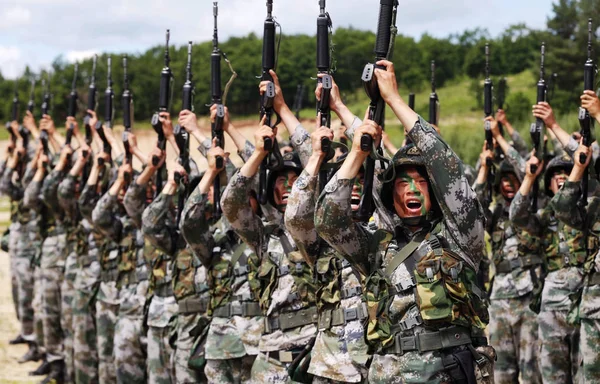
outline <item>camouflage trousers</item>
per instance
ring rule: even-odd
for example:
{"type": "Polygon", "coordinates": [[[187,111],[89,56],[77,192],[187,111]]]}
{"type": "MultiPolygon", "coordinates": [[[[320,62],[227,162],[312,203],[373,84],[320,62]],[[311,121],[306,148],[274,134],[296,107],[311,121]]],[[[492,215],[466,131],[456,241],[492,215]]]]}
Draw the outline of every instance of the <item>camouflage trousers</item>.
{"type": "Polygon", "coordinates": [[[517,383],[520,376],[521,382],[534,384],[541,383],[541,376],[538,361],[539,348],[537,315],[528,307],[532,296],[525,296],[514,299],[498,299],[492,300],[489,309],[490,322],[488,328],[490,336],[490,343],[496,350],[498,357],[494,374],[496,384],[517,383]]]}
{"type": "Polygon", "coordinates": [[[34,267],[32,263],[33,255],[18,255],[21,257],[16,257],[14,261],[14,275],[16,276],[17,284],[18,310],[21,327],[21,336],[26,340],[30,342],[36,342],[36,336],[34,332],[34,311],[33,307],[34,291],[34,267]]]}
{"type": "Polygon", "coordinates": [[[98,366],[99,380],[100,384],[111,384],[116,382],[116,370],[114,356],[114,346],[115,332],[119,307],[118,290],[116,286],[116,282],[101,282],[96,302],[95,304],[96,308],[95,316],[96,320],[96,344],[98,348],[98,366]]]}
{"type": "Polygon", "coordinates": [[[149,326],[147,339],[148,345],[147,367],[148,375],[148,384],[175,384],[175,373],[173,367],[173,362],[174,352],[169,343],[169,338],[171,331],[169,327],[155,327],[149,326]]]}
{"type": "Polygon", "coordinates": [[[35,338],[38,348],[41,352],[45,352],[44,339],[43,313],[42,308],[42,297],[43,293],[42,274],[42,269],[38,266],[34,266],[34,282],[33,286],[34,294],[32,304],[34,315],[34,328],[35,338]]]}
{"type": "Polygon", "coordinates": [[[73,301],[73,348],[75,379],[76,383],[86,383],[94,384],[98,383],[98,354],[96,340],[95,299],[100,271],[100,267],[99,262],[95,261],[86,266],[80,266],[75,282],[75,291],[73,301]]]}
{"type": "Polygon", "coordinates": [[[178,314],[177,319],[176,333],[177,337],[176,344],[176,349],[174,355],[174,365],[177,384],[184,384],[205,383],[206,379],[203,372],[198,372],[188,367],[188,362],[192,352],[192,348],[195,341],[194,337],[189,334],[194,329],[198,323],[202,315],[201,313],[194,313],[192,314],[178,314]]]}
{"type": "Polygon", "coordinates": [[[251,372],[256,356],[252,355],[248,355],[243,357],[230,359],[218,360],[207,360],[204,372],[209,384],[246,384],[251,383],[251,372]]]}
{"type": "Polygon", "coordinates": [[[116,373],[117,383],[146,383],[147,334],[143,333],[144,325],[144,309],[145,299],[148,288],[148,281],[141,281],[141,282],[124,286],[119,292],[119,310],[118,317],[115,329],[114,348],[114,361],[117,368],[116,373]]]}
{"type": "Polygon", "coordinates": [[[540,312],[538,316],[539,330],[538,334],[541,346],[541,351],[539,357],[539,361],[543,382],[548,384],[559,383],[577,383],[576,377],[580,360],[579,349],[579,341],[580,337],[579,326],[572,325],[567,322],[567,315],[568,311],[544,311],[540,312]]]}
{"type": "Polygon", "coordinates": [[[580,328],[581,332],[580,347],[580,351],[582,358],[582,363],[579,383],[600,383],[600,320],[594,319],[582,318],[580,328]]]}
{"type": "Polygon", "coordinates": [[[258,384],[264,383],[275,384],[295,383],[290,378],[288,372],[289,363],[283,363],[275,359],[268,357],[268,353],[260,352],[256,357],[251,372],[251,384],[258,384]]]}
{"type": "Polygon", "coordinates": [[[21,319],[21,315],[19,305],[18,276],[18,273],[16,269],[17,251],[18,243],[20,238],[22,234],[21,229],[21,224],[17,222],[12,222],[9,227],[10,231],[9,238],[8,250],[10,261],[11,284],[12,298],[15,311],[16,315],[19,320],[21,319]]]}
{"type": "MultiPolygon", "coordinates": [[[[409,352],[402,355],[387,354],[385,355],[373,355],[373,359],[369,369],[368,379],[368,383],[373,384],[395,384],[414,383],[427,384],[431,383],[448,384],[454,383],[454,380],[443,363],[442,358],[442,354],[438,351],[421,353],[417,352],[409,352]]],[[[494,384],[494,361],[496,356],[492,347],[486,346],[476,348],[479,353],[485,357],[485,361],[481,366],[473,362],[475,379],[477,384],[494,384]]]]}
{"type": "Polygon", "coordinates": [[[64,341],[64,350],[66,377],[66,382],[70,382],[75,383],[73,345],[74,341],[73,318],[73,311],[75,291],[75,280],[77,276],[78,267],[77,262],[77,253],[71,252],[67,257],[65,264],[65,272],[64,279],[61,286],[62,301],[61,308],[61,326],[63,331],[64,341]]]}
{"type": "Polygon", "coordinates": [[[63,331],[61,325],[61,292],[60,288],[64,278],[64,272],[62,267],[54,268],[42,268],[42,284],[43,294],[42,294],[44,341],[44,345],[46,350],[46,358],[48,362],[59,361],[64,360],[63,339],[63,331]]]}

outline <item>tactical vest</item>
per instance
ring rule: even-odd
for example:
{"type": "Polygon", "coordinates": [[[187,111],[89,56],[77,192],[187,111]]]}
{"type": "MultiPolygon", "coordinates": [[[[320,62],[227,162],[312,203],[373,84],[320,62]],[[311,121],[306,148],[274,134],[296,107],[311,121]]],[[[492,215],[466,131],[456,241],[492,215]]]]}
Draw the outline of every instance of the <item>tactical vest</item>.
{"type": "Polygon", "coordinates": [[[125,228],[124,232],[128,234],[122,239],[119,245],[120,256],[120,260],[118,264],[118,285],[119,287],[137,283],[148,279],[145,260],[143,256],[144,248],[144,238],[138,230],[131,228],[125,228]]]}
{"type": "Polygon", "coordinates": [[[18,220],[19,206],[20,202],[15,200],[11,200],[10,203],[10,216],[11,222],[15,222],[18,220]]]}
{"type": "Polygon", "coordinates": [[[413,331],[415,327],[423,325],[431,329],[441,330],[450,326],[457,326],[468,331],[478,329],[483,330],[489,321],[489,317],[483,293],[477,285],[477,277],[474,269],[446,246],[443,239],[433,234],[416,238],[404,247],[399,247],[391,232],[380,230],[375,233],[373,249],[377,249],[375,264],[380,267],[375,268],[365,282],[365,294],[369,316],[367,328],[367,343],[376,350],[384,349],[384,353],[402,353],[408,350],[408,343],[415,343],[413,331]],[[411,275],[393,283],[395,272],[402,263],[411,275]],[[390,312],[395,299],[399,299],[401,304],[399,313],[390,312]],[[390,261],[386,267],[382,266],[384,258],[390,261]],[[423,239],[428,246],[421,246],[423,239]],[[402,342],[406,344],[402,350],[402,342]],[[387,352],[386,348],[394,349],[387,352]]]}
{"type": "Polygon", "coordinates": [[[599,242],[597,237],[590,233],[587,238],[587,245],[585,236],[583,232],[573,228],[556,219],[552,216],[543,240],[543,246],[549,272],[555,271],[565,267],[583,267],[589,255],[593,255],[599,250],[599,242]]]}
{"type": "Polygon", "coordinates": [[[316,294],[317,288],[311,267],[300,253],[293,247],[283,231],[275,227],[271,232],[266,228],[267,238],[258,276],[261,281],[260,304],[265,313],[271,306],[274,293],[282,282],[281,280],[289,275],[293,276],[293,284],[290,288],[288,297],[271,312],[281,316],[271,316],[265,319],[265,332],[270,333],[278,329],[285,330],[302,326],[317,322],[316,294]]]}
{"type": "Polygon", "coordinates": [[[173,271],[173,277],[172,281],[173,287],[173,293],[177,300],[179,302],[190,296],[199,296],[208,292],[208,285],[197,276],[197,270],[202,267],[200,260],[196,257],[189,247],[186,247],[178,252],[175,259],[175,267],[173,271]]]}
{"type": "Polygon", "coordinates": [[[146,260],[152,267],[152,271],[150,275],[149,293],[161,297],[168,297],[173,296],[173,291],[171,283],[172,281],[172,262],[170,256],[151,246],[149,242],[146,242],[145,252],[146,260]]]}
{"type": "Polygon", "coordinates": [[[540,253],[542,244],[539,237],[530,235],[526,230],[516,230],[510,221],[502,206],[498,205],[493,214],[492,221],[492,232],[491,236],[492,258],[496,268],[496,273],[501,274],[509,273],[515,269],[527,269],[543,263],[540,253]],[[515,238],[517,242],[517,257],[509,258],[504,251],[504,247],[507,241],[512,238],[515,238]]]}
{"type": "Polygon", "coordinates": [[[101,268],[101,280],[104,282],[115,282],[118,280],[119,270],[118,271],[120,256],[120,246],[111,240],[105,240],[101,248],[101,256],[100,260],[101,268]]]}
{"type": "Polygon", "coordinates": [[[208,273],[208,285],[210,289],[210,314],[220,317],[230,317],[235,314],[247,317],[260,315],[262,313],[258,304],[260,292],[260,283],[257,277],[259,266],[259,259],[255,252],[251,251],[246,244],[227,234],[220,233],[214,235],[215,244],[212,257],[213,263],[208,273]],[[247,281],[250,287],[250,292],[249,296],[234,295],[235,291],[247,281]],[[239,309],[229,305],[233,301],[241,303],[239,309]]]}

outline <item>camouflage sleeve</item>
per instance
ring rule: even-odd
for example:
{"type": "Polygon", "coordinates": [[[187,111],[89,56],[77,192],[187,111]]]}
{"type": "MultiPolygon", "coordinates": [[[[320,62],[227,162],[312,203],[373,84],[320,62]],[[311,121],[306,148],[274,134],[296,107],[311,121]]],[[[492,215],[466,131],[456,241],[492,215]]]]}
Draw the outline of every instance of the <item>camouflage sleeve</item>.
{"type": "Polygon", "coordinates": [[[32,181],[37,171],[37,169],[32,167],[31,164],[28,164],[27,168],[22,180],[22,185],[25,187],[32,181]]]}
{"type": "Polygon", "coordinates": [[[485,220],[483,210],[475,194],[470,187],[466,178],[462,161],[423,118],[419,116],[419,119],[409,133],[410,137],[423,156],[434,194],[443,214],[445,223],[452,237],[456,243],[470,259],[474,266],[478,264],[485,247],[484,238],[484,226],[485,220]]]}
{"type": "Polygon", "coordinates": [[[572,137],[570,137],[570,139],[567,145],[565,146],[563,146],[563,149],[572,159],[579,145],[579,143],[572,137]]]}
{"type": "Polygon", "coordinates": [[[148,239],[150,243],[168,255],[174,256],[175,244],[171,229],[166,223],[169,215],[169,209],[172,204],[173,196],[161,193],[144,211],[142,217],[142,230],[144,234],[148,239]]]}
{"type": "Polygon", "coordinates": [[[330,179],[323,192],[318,198],[314,220],[316,229],[319,235],[353,264],[363,271],[369,271],[368,265],[369,247],[371,236],[369,232],[360,224],[354,222],[352,218],[351,199],[351,193],[354,180],[342,179],[338,179],[337,174],[330,179]]]}
{"type": "Polygon", "coordinates": [[[318,176],[311,176],[304,170],[294,184],[286,206],[285,217],[285,222],[286,228],[292,237],[299,249],[307,260],[313,262],[318,253],[319,241],[315,226],[314,219],[315,215],[316,195],[318,176]]]}
{"type": "Polygon", "coordinates": [[[208,268],[211,264],[212,258],[212,251],[214,247],[214,239],[210,230],[209,223],[206,219],[206,211],[209,205],[208,194],[202,194],[198,185],[187,200],[182,215],[182,220],[180,224],[181,233],[188,244],[199,258],[204,266],[208,268]]]}
{"type": "Polygon", "coordinates": [[[545,226],[541,224],[540,216],[536,214],[532,214],[528,211],[531,204],[531,195],[523,196],[519,191],[515,196],[510,206],[509,213],[510,220],[516,228],[524,230],[533,235],[540,235],[545,226]]]}
{"type": "Polygon", "coordinates": [[[521,179],[525,175],[526,163],[525,159],[521,156],[518,150],[511,146],[510,145],[509,149],[505,155],[507,160],[520,174],[521,179]]]}
{"type": "Polygon", "coordinates": [[[0,180],[0,192],[4,195],[8,196],[11,200],[16,201],[23,199],[24,191],[22,187],[14,183],[12,179],[15,169],[7,167],[0,180]]]}
{"type": "Polygon", "coordinates": [[[200,144],[197,149],[201,153],[204,158],[207,158],[207,152],[211,149],[212,145],[212,139],[209,137],[200,143],[200,144]]]}
{"type": "Polygon", "coordinates": [[[147,184],[140,185],[133,181],[128,188],[124,197],[123,205],[128,215],[132,220],[135,224],[137,228],[141,228],[142,217],[144,210],[146,206],[146,194],[147,184]]]}
{"type": "Polygon", "coordinates": [[[63,178],[64,173],[60,171],[53,170],[44,180],[41,193],[44,202],[49,209],[55,213],[60,210],[60,206],[58,200],[58,187],[63,178]]]}
{"type": "Polygon", "coordinates": [[[562,157],[565,153],[565,151],[562,145],[558,139],[557,137],[553,137],[552,140],[554,152],[554,156],[557,157],[562,157]]]}
{"type": "Polygon", "coordinates": [[[40,198],[40,195],[42,187],[42,181],[32,181],[24,191],[23,203],[26,208],[33,210],[37,212],[40,212],[42,208],[42,202],[40,198]]]}
{"type": "Polygon", "coordinates": [[[91,224],[92,220],[92,212],[99,198],[99,194],[97,193],[95,184],[94,186],[86,184],[78,200],[78,206],[79,210],[83,217],[87,219],[91,224]]]}
{"type": "Polygon", "coordinates": [[[309,133],[300,123],[296,128],[290,140],[295,150],[298,154],[303,168],[307,164],[309,159],[312,152],[312,146],[309,133]]]}
{"type": "Polygon", "coordinates": [[[511,136],[511,138],[513,142],[513,146],[519,154],[527,154],[529,151],[527,144],[523,138],[519,133],[517,130],[514,130],[511,136]]]}
{"type": "Polygon", "coordinates": [[[240,156],[243,160],[245,162],[249,161],[248,160],[254,152],[255,148],[254,143],[253,145],[250,141],[246,140],[243,150],[239,150],[238,152],[240,156]]]}
{"type": "Polygon", "coordinates": [[[567,180],[560,190],[556,194],[553,198],[550,203],[554,209],[556,218],[568,225],[576,229],[583,230],[586,217],[584,212],[576,207],[581,194],[581,182],[572,182],[567,180]]]}
{"type": "Polygon", "coordinates": [[[349,140],[350,141],[354,140],[353,139],[355,130],[361,126],[363,121],[359,118],[355,116],[353,122],[350,127],[347,127],[344,133],[349,140]]]}
{"type": "Polygon", "coordinates": [[[70,175],[67,175],[61,182],[58,187],[58,202],[60,206],[65,212],[65,214],[70,218],[71,222],[75,222],[77,220],[78,212],[76,196],[76,190],[77,178],[70,175]]]}
{"type": "Polygon", "coordinates": [[[253,178],[244,177],[238,171],[231,179],[223,193],[221,200],[221,206],[224,214],[234,230],[247,245],[254,249],[257,254],[262,251],[262,245],[264,228],[261,220],[252,210],[249,203],[249,192],[253,184],[253,178]]]}
{"type": "Polygon", "coordinates": [[[118,195],[112,195],[107,191],[100,199],[93,210],[92,215],[93,224],[95,228],[112,239],[113,241],[118,242],[121,240],[121,234],[123,227],[121,222],[115,213],[118,211],[118,195]]]}

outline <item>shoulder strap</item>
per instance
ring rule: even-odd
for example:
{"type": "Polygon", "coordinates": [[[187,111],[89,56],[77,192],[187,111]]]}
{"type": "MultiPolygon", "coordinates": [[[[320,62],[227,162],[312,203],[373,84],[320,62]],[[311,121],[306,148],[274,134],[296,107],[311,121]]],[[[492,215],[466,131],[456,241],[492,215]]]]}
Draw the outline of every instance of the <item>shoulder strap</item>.
{"type": "Polygon", "coordinates": [[[233,253],[230,262],[231,265],[234,269],[236,264],[244,252],[246,245],[243,243],[239,243],[241,244],[238,244],[233,253]]]}
{"type": "Polygon", "coordinates": [[[387,276],[391,276],[395,269],[407,259],[416,250],[423,240],[423,239],[428,237],[429,233],[425,237],[417,235],[405,246],[401,249],[399,253],[394,256],[394,257],[385,269],[383,273],[387,276]]]}

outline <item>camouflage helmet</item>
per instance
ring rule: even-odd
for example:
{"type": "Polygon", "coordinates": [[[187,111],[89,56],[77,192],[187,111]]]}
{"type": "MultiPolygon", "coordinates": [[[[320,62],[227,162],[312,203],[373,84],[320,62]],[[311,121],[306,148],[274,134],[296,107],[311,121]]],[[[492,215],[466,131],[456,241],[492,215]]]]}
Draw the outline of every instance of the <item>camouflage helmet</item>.
{"type": "Polygon", "coordinates": [[[553,197],[554,193],[550,189],[550,185],[553,174],[560,170],[564,170],[568,175],[574,167],[573,161],[570,156],[566,155],[559,157],[553,158],[548,164],[545,171],[544,176],[544,180],[545,192],[549,197],[553,197]]]}
{"type": "Polygon", "coordinates": [[[431,182],[425,168],[425,162],[418,148],[411,143],[400,148],[392,159],[391,164],[381,177],[383,184],[380,195],[382,203],[390,212],[396,213],[394,205],[394,198],[393,194],[395,185],[396,176],[399,170],[406,167],[414,167],[418,169],[420,173],[426,177],[430,193],[431,208],[427,215],[427,220],[433,219],[440,211],[439,207],[431,186],[431,182]]]}
{"type": "Polygon", "coordinates": [[[295,171],[299,176],[302,172],[303,168],[299,156],[297,152],[290,152],[286,153],[282,156],[283,160],[283,163],[280,168],[269,171],[267,178],[267,196],[268,202],[274,207],[278,207],[275,203],[274,196],[274,192],[275,182],[278,176],[290,170],[295,171]]]}

